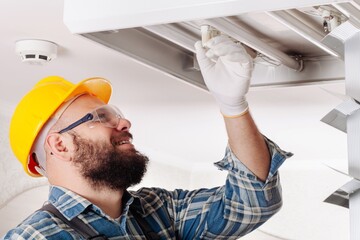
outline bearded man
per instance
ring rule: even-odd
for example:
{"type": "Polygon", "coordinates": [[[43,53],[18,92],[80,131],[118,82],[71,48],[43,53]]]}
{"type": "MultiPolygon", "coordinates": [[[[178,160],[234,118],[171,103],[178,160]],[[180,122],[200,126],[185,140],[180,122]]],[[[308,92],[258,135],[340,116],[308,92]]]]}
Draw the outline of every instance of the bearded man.
{"type": "Polygon", "coordinates": [[[8,232],[4,239],[192,239],[236,239],[254,230],[276,213],[282,205],[280,184],[277,169],[291,154],[283,151],[275,144],[260,133],[251,117],[245,96],[248,91],[253,65],[252,59],[241,45],[234,43],[229,37],[219,36],[208,41],[206,50],[200,43],[196,43],[197,57],[205,81],[209,90],[218,102],[225,124],[229,140],[224,159],[215,164],[218,168],[228,171],[227,179],[223,186],[210,189],[199,189],[191,191],[178,189],[173,191],[157,188],[143,188],[137,191],[127,191],[129,187],[140,182],[146,170],[148,158],[137,151],[132,143],[131,124],[115,106],[108,104],[111,93],[111,83],[101,78],[90,78],[74,84],[60,77],[48,77],[37,83],[34,87],[19,103],[12,118],[10,130],[10,140],[13,151],[27,173],[33,176],[47,176],[50,185],[49,203],[34,213],[15,228],[8,232]]]}

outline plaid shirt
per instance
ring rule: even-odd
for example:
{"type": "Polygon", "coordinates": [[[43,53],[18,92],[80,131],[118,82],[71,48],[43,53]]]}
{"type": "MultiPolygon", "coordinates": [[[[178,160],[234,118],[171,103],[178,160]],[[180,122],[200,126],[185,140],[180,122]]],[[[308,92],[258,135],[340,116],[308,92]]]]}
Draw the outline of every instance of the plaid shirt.
{"type": "MultiPolygon", "coordinates": [[[[113,219],[108,216],[99,208],[84,198],[66,189],[55,186],[50,187],[49,201],[69,220],[77,216],[95,230],[105,235],[110,239],[146,239],[139,225],[129,210],[131,204],[149,224],[154,232],[157,232],[161,239],[236,239],[252,231],[261,225],[279,210],[282,204],[281,191],[277,170],[284,160],[293,154],[282,151],[275,143],[266,139],[272,157],[269,175],[265,183],[258,180],[234,155],[228,147],[224,159],[214,164],[219,168],[229,172],[224,186],[208,189],[200,189],[192,191],[180,190],[169,191],[158,188],[143,188],[135,192],[125,192],[123,200],[123,212],[119,219],[113,219]]],[[[84,239],[79,234],[51,214],[45,211],[37,211],[15,228],[9,231],[3,239],[84,239]]]]}

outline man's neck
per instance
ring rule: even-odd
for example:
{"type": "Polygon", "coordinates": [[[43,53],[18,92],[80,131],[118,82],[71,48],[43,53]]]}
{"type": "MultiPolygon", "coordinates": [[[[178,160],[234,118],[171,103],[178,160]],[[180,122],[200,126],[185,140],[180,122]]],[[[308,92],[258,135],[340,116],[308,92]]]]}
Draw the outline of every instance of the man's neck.
{"type": "Polygon", "coordinates": [[[112,218],[115,219],[121,216],[122,212],[122,199],[124,191],[116,191],[111,189],[105,188],[101,189],[97,189],[95,190],[93,189],[89,191],[82,193],[77,193],[87,199],[95,205],[99,207],[103,212],[112,218]]]}

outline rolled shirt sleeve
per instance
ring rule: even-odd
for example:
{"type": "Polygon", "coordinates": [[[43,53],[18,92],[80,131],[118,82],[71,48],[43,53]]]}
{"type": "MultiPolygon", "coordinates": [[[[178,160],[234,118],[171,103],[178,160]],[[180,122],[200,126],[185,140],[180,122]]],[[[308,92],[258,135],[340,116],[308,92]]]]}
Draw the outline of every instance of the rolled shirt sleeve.
{"type": "Polygon", "coordinates": [[[268,183],[274,180],[274,178],[278,178],[277,173],[278,170],[285,160],[293,155],[292,153],[284,151],[276,144],[266,137],[264,136],[271,158],[271,162],[270,166],[269,173],[265,182],[260,181],[235,155],[231,150],[229,146],[226,149],[225,157],[220,161],[213,164],[221,170],[228,170],[230,175],[234,175],[234,177],[238,176],[242,179],[247,179],[254,183],[254,187],[258,187],[265,188],[268,183]]]}

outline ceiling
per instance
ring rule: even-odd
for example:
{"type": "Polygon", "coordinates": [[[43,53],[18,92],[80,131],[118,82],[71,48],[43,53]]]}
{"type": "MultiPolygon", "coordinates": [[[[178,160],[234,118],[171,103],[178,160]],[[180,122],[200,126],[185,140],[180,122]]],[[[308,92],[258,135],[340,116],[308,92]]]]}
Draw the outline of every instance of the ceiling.
{"type": "MultiPolygon", "coordinates": [[[[2,0],[0,11],[0,51],[3,55],[0,60],[2,77],[0,81],[0,110],[4,120],[8,125],[13,108],[23,95],[41,78],[50,75],[59,75],[76,82],[88,77],[99,76],[105,77],[113,83],[114,91],[111,101],[119,106],[132,123],[132,129],[135,144],[143,151],[149,154],[153,160],[183,169],[192,169],[198,176],[190,187],[199,187],[206,179],[202,174],[212,171],[212,162],[221,159],[227,140],[222,120],[215,102],[209,94],[200,86],[180,79],[170,73],[133,58],[81,36],[71,33],[63,21],[63,12],[64,4],[62,0],[47,1],[43,0],[2,0]],[[46,65],[38,66],[22,63],[19,56],[15,55],[15,41],[29,38],[49,40],[59,45],[58,57],[46,65]]],[[[344,183],[346,179],[326,166],[329,165],[347,172],[346,135],[320,122],[321,118],[341,102],[340,95],[345,93],[343,64],[341,60],[333,57],[276,23],[277,27],[275,33],[265,26],[261,34],[270,45],[288,54],[300,53],[308,57],[309,67],[302,73],[297,74],[283,66],[269,68],[266,64],[258,63],[253,77],[259,84],[251,88],[248,97],[252,113],[261,131],[276,142],[283,148],[296,154],[282,168],[284,195],[284,208],[275,218],[261,229],[265,233],[280,237],[275,239],[347,239],[340,237],[348,236],[348,210],[322,203],[323,199],[344,183]],[[316,81],[312,81],[308,76],[310,69],[316,81]],[[329,57],[323,61],[314,57],[329,57]],[[332,218],[327,217],[331,211],[332,218]]],[[[270,25],[275,24],[273,18],[262,13],[236,15],[235,20],[254,28],[258,28],[265,22],[270,25]]],[[[1,141],[1,149],[9,148],[5,141],[1,141]]],[[[318,23],[318,17],[308,16],[313,22],[318,23]]]]}
{"type": "MultiPolygon", "coordinates": [[[[97,0],[89,1],[65,1],[64,22],[71,32],[78,34],[131,57],[151,67],[194,85],[206,89],[194,56],[194,43],[205,35],[200,30],[202,26],[211,26],[213,31],[230,36],[235,42],[240,42],[254,52],[256,66],[252,83],[252,87],[259,86],[306,84],[343,79],[345,73],[338,68],[343,65],[344,49],[342,41],[331,32],[344,22],[349,22],[354,25],[360,24],[357,17],[360,13],[358,5],[355,1],[344,2],[315,0],[291,3],[287,1],[265,2],[261,0],[253,1],[226,1],[198,0],[190,2],[185,0],[170,3],[162,0],[152,1],[151,5],[143,6],[144,2],[140,0],[122,2],[112,1],[99,5],[97,0]]],[[[340,36],[344,35],[342,31],[337,31],[340,36]]]]}

